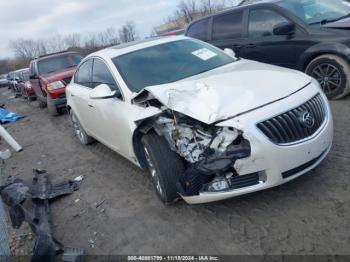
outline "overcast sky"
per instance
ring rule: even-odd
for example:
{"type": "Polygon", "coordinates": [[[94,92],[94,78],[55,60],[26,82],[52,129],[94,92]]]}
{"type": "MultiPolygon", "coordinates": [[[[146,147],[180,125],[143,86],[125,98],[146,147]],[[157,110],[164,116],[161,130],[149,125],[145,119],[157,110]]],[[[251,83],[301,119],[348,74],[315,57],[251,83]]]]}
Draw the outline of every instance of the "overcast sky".
{"type": "Polygon", "coordinates": [[[163,22],[165,18],[173,12],[180,0],[0,0],[0,58],[9,57],[13,56],[11,49],[9,47],[9,41],[21,38],[30,38],[35,39],[48,37],[60,34],[67,34],[77,32],[85,34],[101,31],[107,28],[114,27],[117,29],[127,21],[131,20],[135,22],[137,28],[138,34],[142,37],[150,35],[153,27],[163,22]]]}

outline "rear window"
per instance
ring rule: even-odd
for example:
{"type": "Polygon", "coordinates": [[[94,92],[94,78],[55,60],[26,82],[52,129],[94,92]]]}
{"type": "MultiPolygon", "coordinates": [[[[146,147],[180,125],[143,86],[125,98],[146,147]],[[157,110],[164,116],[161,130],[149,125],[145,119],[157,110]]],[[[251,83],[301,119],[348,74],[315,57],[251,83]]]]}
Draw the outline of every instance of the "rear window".
{"type": "Polygon", "coordinates": [[[213,18],[213,40],[220,40],[231,39],[240,38],[242,35],[242,24],[243,12],[234,12],[236,13],[231,13],[217,16],[213,18]]]}
{"type": "Polygon", "coordinates": [[[47,74],[63,70],[69,68],[74,67],[78,65],[82,59],[82,57],[78,54],[65,54],[67,55],[56,56],[51,58],[47,58],[39,61],[38,64],[38,70],[40,75],[47,74]]]}
{"type": "Polygon", "coordinates": [[[191,25],[188,30],[186,35],[188,36],[202,40],[208,40],[208,36],[207,38],[208,33],[208,29],[209,21],[208,19],[203,19],[205,20],[201,20],[191,25]]]}

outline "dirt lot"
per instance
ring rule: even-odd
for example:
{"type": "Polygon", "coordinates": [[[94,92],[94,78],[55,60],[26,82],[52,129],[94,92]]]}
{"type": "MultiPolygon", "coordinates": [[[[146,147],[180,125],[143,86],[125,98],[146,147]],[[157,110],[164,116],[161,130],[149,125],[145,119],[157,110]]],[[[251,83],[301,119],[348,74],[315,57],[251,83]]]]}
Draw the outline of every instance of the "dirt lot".
{"type": "MultiPolygon", "coordinates": [[[[9,90],[3,88],[0,92],[0,102],[5,104],[8,109],[26,116],[23,120],[6,126],[10,132],[24,148],[23,152],[15,154],[6,163],[6,174],[30,180],[32,168],[46,169],[54,180],[71,179],[82,174],[85,177],[81,189],[74,194],[63,198],[52,204],[52,215],[56,237],[63,243],[84,248],[88,254],[257,254],[350,254],[350,126],[350,97],[341,101],[331,102],[335,118],[335,137],[334,146],[329,156],[316,170],[301,178],[281,187],[243,197],[206,205],[190,206],[182,202],[169,207],[164,207],[156,197],[146,173],[141,171],[126,160],[99,143],[86,147],[81,146],[73,134],[68,115],[53,118],[49,116],[46,109],[41,110],[36,103],[12,98],[9,90]]],[[[2,149],[9,146],[1,144],[2,149]]]]}

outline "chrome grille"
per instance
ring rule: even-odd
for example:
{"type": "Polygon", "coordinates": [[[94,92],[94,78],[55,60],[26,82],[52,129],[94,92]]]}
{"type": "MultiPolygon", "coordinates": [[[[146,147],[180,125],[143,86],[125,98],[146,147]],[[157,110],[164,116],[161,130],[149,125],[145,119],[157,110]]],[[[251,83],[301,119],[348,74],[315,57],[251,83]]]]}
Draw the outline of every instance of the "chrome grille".
{"type": "Polygon", "coordinates": [[[322,125],[326,119],[327,114],[325,105],[322,98],[320,94],[318,94],[310,100],[304,104],[294,109],[260,123],[256,126],[273,142],[277,144],[288,144],[297,142],[308,138],[314,135],[319,129],[322,125]],[[310,119],[310,122],[304,121],[310,119]]]}

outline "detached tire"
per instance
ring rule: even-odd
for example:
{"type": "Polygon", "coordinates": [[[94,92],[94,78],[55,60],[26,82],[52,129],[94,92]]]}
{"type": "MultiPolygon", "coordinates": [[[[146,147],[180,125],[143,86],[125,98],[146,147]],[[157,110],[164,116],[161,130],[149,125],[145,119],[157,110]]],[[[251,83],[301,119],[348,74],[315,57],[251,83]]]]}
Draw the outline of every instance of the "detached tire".
{"type": "Polygon", "coordinates": [[[59,114],[59,112],[51,97],[48,94],[47,97],[47,104],[48,110],[51,116],[58,116],[59,114]]]}
{"type": "Polygon", "coordinates": [[[310,62],[306,69],[306,73],[316,79],[320,84],[327,97],[334,100],[339,99],[344,97],[350,93],[350,65],[342,58],[338,56],[329,54],[330,55],[323,55],[316,58],[310,62]]]}
{"type": "Polygon", "coordinates": [[[179,155],[175,152],[171,150],[169,145],[165,138],[159,136],[152,132],[151,133],[144,135],[141,140],[143,147],[146,160],[151,177],[156,193],[159,198],[163,203],[168,204],[172,203],[179,198],[178,192],[176,184],[179,180],[180,175],[184,173],[185,169],[183,161],[179,155]]]}

